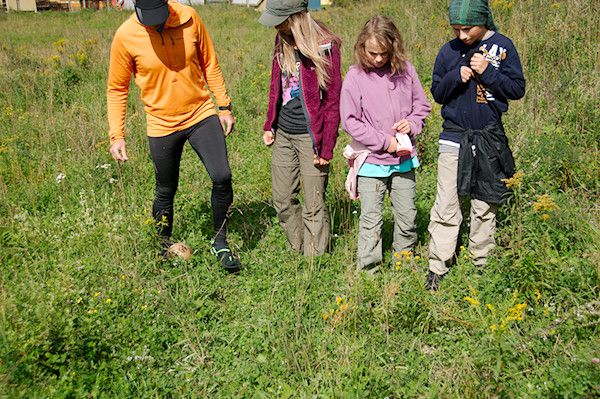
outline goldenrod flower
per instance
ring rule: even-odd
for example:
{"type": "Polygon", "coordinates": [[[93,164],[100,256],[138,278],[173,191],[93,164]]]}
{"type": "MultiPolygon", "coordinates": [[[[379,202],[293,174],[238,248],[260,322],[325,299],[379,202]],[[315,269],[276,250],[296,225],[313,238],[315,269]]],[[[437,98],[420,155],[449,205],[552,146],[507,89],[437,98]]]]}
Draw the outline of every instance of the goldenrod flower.
{"type": "Polygon", "coordinates": [[[537,212],[544,212],[551,211],[555,210],[559,208],[554,201],[552,197],[551,198],[548,194],[544,194],[540,196],[539,196],[537,201],[533,203],[533,207],[536,213],[537,212]]]}
{"type": "Polygon", "coordinates": [[[470,303],[471,305],[475,306],[479,306],[480,304],[480,302],[476,299],[473,298],[469,296],[465,296],[464,299],[470,303]]]}
{"type": "Polygon", "coordinates": [[[510,190],[511,189],[519,188],[521,185],[524,174],[522,171],[518,171],[510,178],[502,179],[502,180],[510,190]]]}

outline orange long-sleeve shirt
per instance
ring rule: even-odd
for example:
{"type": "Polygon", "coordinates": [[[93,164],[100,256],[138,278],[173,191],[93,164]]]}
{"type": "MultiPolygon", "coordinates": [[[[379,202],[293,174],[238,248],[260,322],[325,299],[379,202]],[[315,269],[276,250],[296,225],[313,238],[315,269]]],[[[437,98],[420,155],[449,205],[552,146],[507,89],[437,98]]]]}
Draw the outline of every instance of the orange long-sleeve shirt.
{"type": "MultiPolygon", "coordinates": [[[[111,48],[109,74],[107,86],[107,104],[110,143],[125,137],[125,117],[130,78],[133,72],[135,81],[141,90],[141,97],[145,108],[148,136],[159,137],[190,127],[216,112],[210,93],[214,94],[218,106],[227,106],[230,102],[212,42],[204,25],[199,16],[193,8],[174,2],[169,2],[169,17],[162,32],[142,25],[135,14],[121,25],[115,34],[111,48]]],[[[230,111],[221,111],[222,115],[230,111]]]]}

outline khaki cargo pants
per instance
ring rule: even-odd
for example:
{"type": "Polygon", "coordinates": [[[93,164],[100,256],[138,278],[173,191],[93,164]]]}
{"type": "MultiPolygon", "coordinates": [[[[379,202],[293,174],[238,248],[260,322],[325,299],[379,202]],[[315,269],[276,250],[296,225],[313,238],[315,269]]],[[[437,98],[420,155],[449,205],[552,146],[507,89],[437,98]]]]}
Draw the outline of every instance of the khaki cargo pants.
{"type": "Polygon", "coordinates": [[[325,192],[328,180],[329,166],[314,166],[313,161],[313,147],[312,140],[308,133],[304,134],[289,134],[278,129],[272,151],[272,194],[274,207],[292,249],[301,252],[306,256],[316,256],[324,254],[327,250],[329,239],[329,216],[325,201],[325,192]],[[304,204],[301,206],[298,196],[302,183],[304,204]]]}
{"type": "MultiPolygon", "coordinates": [[[[457,189],[458,154],[448,153],[439,153],[438,166],[437,190],[435,203],[431,211],[429,227],[428,227],[431,237],[429,248],[429,269],[436,274],[442,275],[449,271],[449,266],[456,250],[457,243],[460,226],[463,219],[457,189]]],[[[484,266],[489,253],[495,245],[494,234],[496,222],[496,216],[497,206],[472,198],[470,212],[469,252],[476,266],[484,266]]]]}
{"type": "Polygon", "coordinates": [[[381,234],[383,222],[382,216],[385,192],[389,191],[390,199],[394,221],[393,240],[393,248],[395,252],[411,251],[417,240],[417,234],[415,221],[417,213],[415,202],[416,191],[415,170],[404,173],[395,173],[388,177],[358,177],[358,188],[361,207],[358,236],[358,250],[357,269],[368,269],[382,261],[382,238],[381,234]]]}

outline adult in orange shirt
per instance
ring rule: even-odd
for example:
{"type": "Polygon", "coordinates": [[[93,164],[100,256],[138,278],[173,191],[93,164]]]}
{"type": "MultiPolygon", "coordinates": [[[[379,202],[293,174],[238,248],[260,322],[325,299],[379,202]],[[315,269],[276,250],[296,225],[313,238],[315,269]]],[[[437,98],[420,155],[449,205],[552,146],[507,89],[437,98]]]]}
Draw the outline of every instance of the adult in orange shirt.
{"type": "Polygon", "coordinates": [[[125,117],[130,78],[132,74],[140,89],[146,115],[147,131],[156,177],[156,194],[153,206],[153,214],[161,241],[165,247],[170,246],[173,221],[173,203],[178,184],[180,159],[185,141],[189,142],[204,164],[213,183],[211,201],[215,234],[211,250],[227,271],[234,272],[240,269],[240,261],[229,249],[226,238],[227,215],[233,200],[233,194],[225,138],[232,130],[234,123],[231,106],[214,48],[205,26],[193,8],[168,0],[137,0],[134,14],[118,28],[112,42],[107,90],[108,115],[110,131],[110,152],[116,161],[128,161],[125,142],[125,117]],[[211,98],[211,92],[215,97],[218,108],[218,114],[211,98]]]}

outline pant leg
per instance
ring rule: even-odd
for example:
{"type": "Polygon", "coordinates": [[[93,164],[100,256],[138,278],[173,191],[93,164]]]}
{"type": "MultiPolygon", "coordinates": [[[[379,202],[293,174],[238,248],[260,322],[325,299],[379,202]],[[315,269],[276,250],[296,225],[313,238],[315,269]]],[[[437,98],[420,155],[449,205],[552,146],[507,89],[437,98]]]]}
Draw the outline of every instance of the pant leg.
{"type": "Polygon", "coordinates": [[[431,211],[430,220],[428,229],[431,237],[429,247],[429,269],[433,272],[440,275],[445,273],[449,270],[448,266],[455,252],[462,216],[457,188],[457,180],[458,154],[446,153],[440,153],[438,159],[438,166],[437,189],[435,203],[431,211]]]}
{"type": "Polygon", "coordinates": [[[357,264],[357,269],[367,269],[382,260],[382,240],[381,236],[382,226],[382,213],[384,197],[387,190],[387,179],[358,176],[358,190],[361,208],[361,212],[359,220],[357,264]]]}
{"type": "Polygon", "coordinates": [[[388,184],[390,188],[390,198],[394,219],[394,234],[393,247],[395,252],[399,253],[403,251],[412,251],[417,240],[416,220],[417,210],[415,202],[416,194],[415,170],[404,173],[396,173],[391,176],[388,184]]]}
{"type": "Polygon", "coordinates": [[[227,221],[230,208],[233,202],[232,176],[228,160],[226,143],[221,124],[217,116],[213,115],[203,120],[188,130],[188,140],[194,150],[199,156],[206,168],[212,182],[211,202],[214,232],[215,232],[214,243],[215,247],[221,248],[227,246],[226,233],[227,235],[227,221]]]}
{"type": "Polygon", "coordinates": [[[150,150],[154,166],[156,186],[152,212],[156,225],[158,235],[164,238],[170,237],[172,233],[173,219],[173,207],[174,199],[178,186],[180,161],[182,152],[186,137],[182,132],[175,132],[169,135],[161,137],[148,137],[150,150]]]}
{"type": "Polygon", "coordinates": [[[303,250],[303,230],[302,211],[298,197],[300,189],[300,167],[297,153],[291,141],[291,135],[279,130],[276,135],[272,151],[272,194],[273,204],[282,227],[286,234],[289,243],[292,249],[299,252],[303,250]]]}
{"type": "Polygon", "coordinates": [[[488,255],[495,245],[494,233],[495,231],[497,205],[484,202],[476,199],[472,199],[471,204],[470,219],[469,250],[473,259],[474,264],[478,266],[483,266],[486,264],[488,255]]]}
{"type": "Polygon", "coordinates": [[[303,192],[304,203],[302,214],[304,229],[303,237],[304,241],[304,256],[318,256],[323,254],[327,251],[329,243],[329,215],[325,200],[325,193],[328,181],[329,165],[321,166],[315,166],[313,161],[314,155],[312,140],[308,134],[298,134],[292,136],[292,141],[298,155],[303,192]]]}

